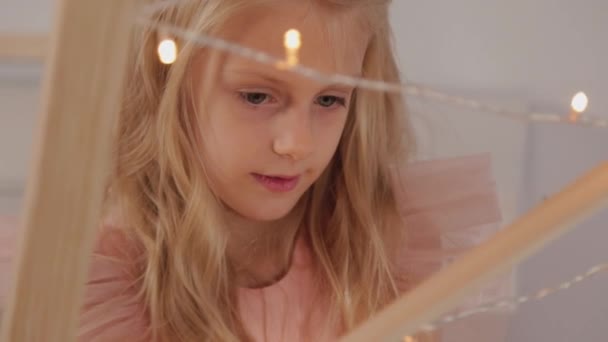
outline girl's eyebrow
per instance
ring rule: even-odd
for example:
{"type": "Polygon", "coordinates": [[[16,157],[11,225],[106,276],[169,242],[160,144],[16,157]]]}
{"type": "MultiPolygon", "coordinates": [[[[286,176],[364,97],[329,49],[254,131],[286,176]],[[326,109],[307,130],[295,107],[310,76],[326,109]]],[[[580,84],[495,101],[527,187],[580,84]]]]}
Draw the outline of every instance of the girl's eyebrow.
{"type": "Polygon", "coordinates": [[[286,82],[277,78],[270,76],[266,73],[254,71],[243,69],[233,69],[227,68],[226,71],[230,73],[234,73],[241,74],[249,76],[254,76],[269,82],[278,84],[282,86],[287,86],[286,82]]]}
{"type": "Polygon", "coordinates": [[[347,94],[350,94],[355,88],[351,86],[339,83],[335,83],[337,84],[328,84],[325,89],[337,90],[338,91],[343,92],[347,94]]]}
{"type": "MultiPolygon", "coordinates": [[[[287,87],[290,85],[286,82],[278,78],[271,76],[266,73],[258,71],[254,71],[246,69],[231,68],[227,68],[225,71],[249,76],[253,76],[275,84],[277,84],[283,87],[287,87]]],[[[345,84],[337,83],[332,84],[324,84],[324,89],[332,89],[340,91],[346,93],[351,93],[354,89],[354,87],[345,84]]],[[[356,78],[360,77],[360,73],[356,73],[351,76],[356,78]]]]}

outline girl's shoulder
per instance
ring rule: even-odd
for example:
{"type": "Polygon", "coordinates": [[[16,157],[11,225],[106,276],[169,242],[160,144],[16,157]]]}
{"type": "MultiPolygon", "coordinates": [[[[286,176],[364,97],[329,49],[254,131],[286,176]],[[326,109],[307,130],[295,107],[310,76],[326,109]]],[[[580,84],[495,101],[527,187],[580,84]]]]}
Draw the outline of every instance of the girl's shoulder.
{"type": "MultiPolygon", "coordinates": [[[[137,245],[132,242],[122,230],[114,226],[102,225],[99,231],[94,249],[90,260],[89,275],[85,285],[85,290],[78,334],[78,341],[104,342],[109,341],[142,341],[147,340],[147,321],[145,309],[140,298],[138,288],[138,275],[137,263],[139,252],[137,245]]],[[[17,219],[6,217],[0,217],[0,309],[7,305],[7,296],[13,277],[14,261],[17,250],[17,241],[19,232],[17,219]]]]}

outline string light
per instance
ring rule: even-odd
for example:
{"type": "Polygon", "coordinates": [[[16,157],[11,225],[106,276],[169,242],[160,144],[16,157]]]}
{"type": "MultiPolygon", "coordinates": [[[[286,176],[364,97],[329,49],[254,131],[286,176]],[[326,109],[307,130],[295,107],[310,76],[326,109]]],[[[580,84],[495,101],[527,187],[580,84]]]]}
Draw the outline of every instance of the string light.
{"type": "Polygon", "coordinates": [[[178,52],[176,43],[173,39],[169,38],[165,38],[159,41],[157,52],[161,63],[169,65],[174,63],[176,61],[178,52]]]}
{"type": "MultiPolygon", "coordinates": [[[[385,92],[398,92],[406,95],[469,108],[476,111],[480,111],[521,121],[589,126],[603,128],[608,128],[608,119],[601,118],[584,115],[573,122],[569,116],[553,113],[543,113],[527,111],[514,111],[501,107],[462,97],[452,95],[424,86],[413,84],[409,85],[358,78],[345,75],[333,74],[326,74],[300,64],[288,67],[290,71],[316,81],[329,84],[333,83],[342,84],[363,89],[385,92]]],[[[264,52],[218,38],[182,29],[174,26],[162,24],[140,16],[138,22],[143,25],[168,32],[177,37],[220,50],[232,53],[255,61],[264,64],[285,68],[286,61],[270,55],[264,52]]]]}
{"type": "Polygon", "coordinates": [[[575,122],[579,120],[581,114],[587,109],[588,103],[588,98],[584,92],[578,92],[573,98],[571,103],[570,121],[575,122]]]}
{"type": "Polygon", "coordinates": [[[286,62],[289,67],[296,66],[299,62],[299,58],[298,56],[301,45],[301,35],[299,31],[295,29],[290,29],[285,33],[284,38],[284,46],[286,50],[286,62]]]}

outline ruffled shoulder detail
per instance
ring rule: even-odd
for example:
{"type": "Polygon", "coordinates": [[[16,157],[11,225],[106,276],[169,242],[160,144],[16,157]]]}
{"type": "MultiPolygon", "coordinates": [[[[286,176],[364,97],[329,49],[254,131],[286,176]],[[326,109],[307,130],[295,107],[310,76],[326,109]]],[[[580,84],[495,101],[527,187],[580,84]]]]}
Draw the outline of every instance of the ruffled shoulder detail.
{"type": "MultiPolygon", "coordinates": [[[[492,173],[490,156],[486,154],[446,159],[417,162],[410,164],[398,172],[395,191],[399,209],[404,223],[403,242],[397,257],[397,271],[407,283],[407,288],[413,287],[472,248],[481,243],[499,230],[502,218],[494,179],[492,173]]],[[[502,279],[487,286],[483,291],[468,299],[464,306],[474,306],[509,294],[509,280],[502,279]]]]}
{"type": "MultiPolygon", "coordinates": [[[[91,261],[88,279],[86,285],[78,333],[78,340],[85,342],[144,341],[149,341],[147,314],[138,296],[135,257],[138,252],[120,230],[105,225],[100,231],[91,261]]],[[[6,307],[6,297],[13,278],[13,263],[16,251],[18,232],[17,220],[12,218],[0,217],[0,308],[6,307]]]]}
{"type": "Polygon", "coordinates": [[[129,240],[120,229],[109,226],[104,226],[99,235],[93,255],[83,303],[79,333],[79,341],[103,342],[110,341],[150,341],[148,315],[139,294],[139,279],[138,261],[141,253],[136,244],[129,240]]]}

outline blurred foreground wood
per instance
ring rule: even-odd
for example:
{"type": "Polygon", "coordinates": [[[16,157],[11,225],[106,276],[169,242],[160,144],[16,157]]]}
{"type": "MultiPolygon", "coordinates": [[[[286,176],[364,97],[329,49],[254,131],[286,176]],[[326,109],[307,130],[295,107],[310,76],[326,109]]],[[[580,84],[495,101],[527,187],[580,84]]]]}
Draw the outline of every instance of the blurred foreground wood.
{"type": "MultiPolygon", "coordinates": [[[[110,133],[121,95],[131,26],[134,22],[136,6],[135,0],[58,0],[58,13],[50,47],[43,91],[42,110],[33,161],[28,183],[16,274],[7,309],[3,314],[2,340],[6,342],[59,342],[74,341],[77,324],[92,245],[99,218],[105,183],[109,169],[110,133]]],[[[26,43],[21,53],[35,55],[31,41],[26,43]]]]}

